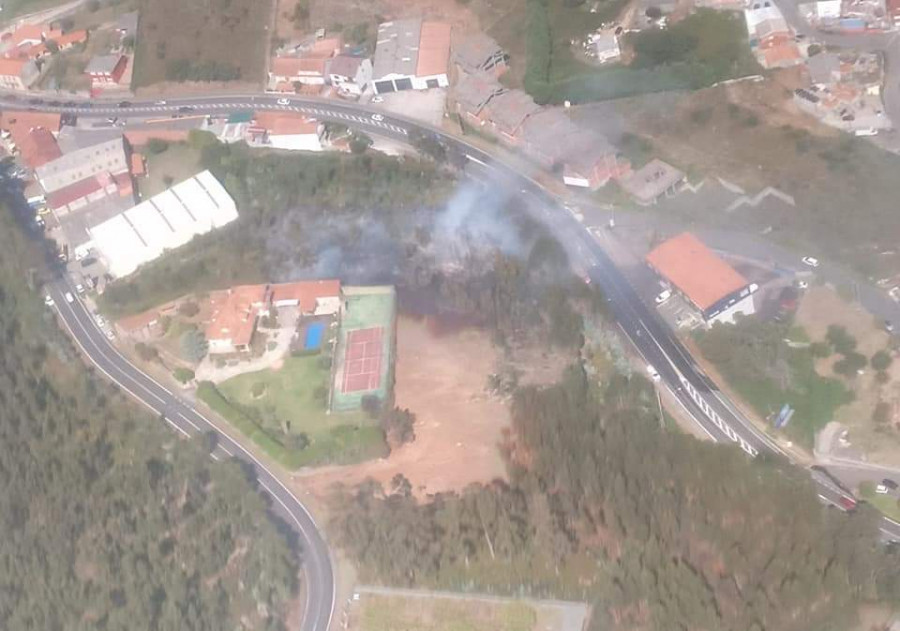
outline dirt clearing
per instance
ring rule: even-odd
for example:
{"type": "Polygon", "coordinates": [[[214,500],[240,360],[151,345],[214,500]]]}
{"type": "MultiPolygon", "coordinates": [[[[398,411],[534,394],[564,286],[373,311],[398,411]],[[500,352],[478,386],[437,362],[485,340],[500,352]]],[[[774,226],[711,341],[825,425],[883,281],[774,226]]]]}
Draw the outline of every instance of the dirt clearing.
{"type": "Polygon", "coordinates": [[[458,491],[470,484],[505,477],[505,466],[498,449],[504,429],[510,424],[509,410],[504,402],[487,394],[486,388],[488,377],[496,368],[499,357],[486,332],[470,329],[437,335],[427,321],[401,316],[397,326],[396,377],[395,394],[397,406],[411,410],[416,415],[415,440],[397,449],[386,459],[344,467],[331,467],[295,477],[295,487],[321,495],[326,494],[335,482],[353,486],[370,476],[385,484],[397,473],[402,473],[411,483],[417,496],[449,491],[458,491]]]}
{"type": "MultiPolygon", "coordinates": [[[[854,393],[856,399],[836,411],[835,419],[850,430],[849,439],[854,447],[863,451],[869,461],[897,465],[900,460],[900,365],[896,358],[885,372],[887,381],[880,383],[875,370],[868,365],[862,374],[851,379],[841,378],[854,393]],[[879,403],[883,404],[881,413],[875,414],[879,403]]],[[[812,341],[824,341],[829,324],[843,326],[857,342],[856,351],[869,359],[879,351],[891,349],[891,338],[876,319],[862,308],[845,300],[831,287],[814,287],[806,293],[800,303],[795,319],[796,323],[803,327],[812,341]]],[[[838,355],[817,360],[816,369],[823,376],[836,377],[833,367],[838,355]]]]}

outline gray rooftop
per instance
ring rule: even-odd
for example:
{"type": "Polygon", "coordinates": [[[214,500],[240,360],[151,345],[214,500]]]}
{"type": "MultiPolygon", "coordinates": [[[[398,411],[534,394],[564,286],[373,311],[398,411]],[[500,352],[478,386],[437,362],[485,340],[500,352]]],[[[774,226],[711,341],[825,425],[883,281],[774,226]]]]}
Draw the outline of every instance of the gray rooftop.
{"type": "Polygon", "coordinates": [[[536,113],[541,109],[528,94],[520,90],[510,90],[494,97],[489,104],[490,110],[490,120],[502,131],[511,135],[515,133],[528,117],[536,113]]]}
{"type": "Polygon", "coordinates": [[[113,55],[101,55],[95,56],[90,60],[85,69],[85,73],[89,74],[98,73],[104,73],[109,74],[113,71],[123,55],[111,54],[113,55]]]}
{"type": "Polygon", "coordinates": [[[76,149],[62,156],[35,169],[35,173],[45,190],[50,193],[82,180],[103,172],[118,173],[128,169],[128,164],[123,139],[119,137],[96,144],[76,149]]]}
{"type": "Polygon", "coordinates": [[[374,59],[374,68],[373,75],[375,80],[391,75],[414,76],[416,72],[422,22],[421,18],[412,18],[379,24],[374,59]]]}
{"type": "Polygon", "coordinates": [[[618,37],[612,32],[605,32],[595,37],[594,44],[593,44],[598,51],[605,51],[618,49],[618,37]]]}
{"type": "Polygon", "coordinates": [[[654,201],[669,189],[684,179],[684,173],[671,165],[658,159],[653,159],[643,167],[632,173],[632,175],[619,181],[624,190],[636,198],[639,202],[648,203],[654,201]]]}
{"type": "Polygon", "coordinates": [[[523,127],[524,138],[528,151],[534,156],[549,162],[560,160],[577,151],[576,147],[581,147],[583,143],[584,130],[577,125],[564,113],[560,109],[548,108],[528,118],[523,127]]]}
{"type": "Polygon", "coordinates": [[[92,129],[88,128],[80,128],[72,126],[63,126],[57,137],[57,141],[63,154],[65,154],[92,146],[122,138],[123,133],[121,128],[112,128],[108,127],[92,129]]]}
{"type": "Polygon", "coordinates": [[[494,55],[503,51],[494,39],[483,33],[477,33],[468,37],[454,47],[454,60],[468,70],[473,71],[477,69],[487,60],[494,55]]]}
{"type": "Polygon", "coordinates": [[[453,95],[457,103],[470,113],[477,115],[487,104],[493,98],[505,92],[505,88],[493,77],[481,74],[463,75],[454,88],[453,95]]]}
{"type": "Polygon", "coordinates": [[[138,20],[138,11],[135,11],[123,14],[117,19],[116,29],[126,35],[135,35],[137,30],[138,20]]]}

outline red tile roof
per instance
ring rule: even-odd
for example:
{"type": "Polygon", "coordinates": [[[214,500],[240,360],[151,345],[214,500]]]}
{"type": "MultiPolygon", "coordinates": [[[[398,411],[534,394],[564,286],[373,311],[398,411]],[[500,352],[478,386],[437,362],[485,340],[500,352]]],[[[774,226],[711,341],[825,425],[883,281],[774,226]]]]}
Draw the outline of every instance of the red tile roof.
{"type": "Polygon", "coordinates": [[[22,68],[30,61],[26,59],[18,59],[0,58],[0,76],[10,76],[21,77],[22,68]]]}
{"type": "Polygon", "coordinates": [[[155,138],[165,140],[171,142],[179,142],[187,140],[189,133],[189,129],[132,129],[124,131],[124,136],[130,145],[134,147],[146,145],[149,140],[155,138]]]}
{"type": "Polygon", "coordinates": [[[137,152],[133,152],[131,156],[131,171],[132,175],[137,176],[142,176],[146,174],[145,162],[143,155],[137,152]]]}
{"type": "Polygon", "coordinates": [[[318,75],[324,76],[326,62],[326,58],[294,57],[277,57],[273,59],[271,72],[276,76],[281,77],[288,77],[318,75]]]}
{"type": "Polygon", "coordinates": [[[46,196],[48,206],[53,209],[58,209],[83,198],[102,189],[104,186],[97,177],[89,177],[51,193],[46,196]]]}
{"type": "Polygon", "coordinates": [[[37,127],[32,129],[22,137],[18,145],[22,159],[29,168],[34,169],[62,156],[62,153],[56,139],[50,131],[41,127],[37,127]]]}
{"type": "Polygon", "coordinates": [[[419,77],[444,74],[448,71],[450,54],[451,32],[450,24],[435,22],[423,22],[421,29],[416,74],[419,77]]]}
{"type": "Polygon", "coordinates": [[[340,296],[340,280],[313,280],[288,283],[274,284],[270,286],[273,302],[286,301],[298,301],[301,312],[310,313],[315,311],[318,299],[340,296]]]}
{"type": "Polygon", "coordinates": [[[0,114],[0,128],[10,132],[15,143],[19,144],[26,135],[34,128],[41,127],[55,133],[61,129],[61,115],[57,113],[49,113],[8,110],[0,114]]]}
{"type": "Polygon", "coordinates": [[[310,51],[306,56],[318,58],[329,58],[340,53],[343,43],[341,37],[331,37],[318,40],[314,43],[310,51]]]}
{"type": "Polygon", "coordinates": [[[698,239],[690,233],[683,233],[664,242],[647,255],[647,261],[661,275],[684,294],[701,310],[707,309],[726,296],[747,286],[747,280],[710,250],[698,239]]]}
{"type": "Polygon", "coordinates": [[[317,133],[318,125],[317,121],[308,118],[301,114],[289,113],[273,111],[256,111],[254,119],[257,126],[267,131],[272,135],[284,135],[313,134],[317,133]]]}
{"type": "Polygon", "coordinates": [[[47,39],[51,39],[57,43],[60,48],[64,48],[70,45],[83,42],[87,40],[88,34],[86,30],[76,30],[61,35],[47,38],[47,39]]]}
{"type": "Polygon", "coordinates": [[[237,346],[249,345],[255,328],[258,309],[266,303],[267,285],[247,285],[235,287],[227,291],[224,300],[213,305],[214,310],[212,320],[206,329],[206,336],[208,340],[230,340],[232,345],[237,346]]]}

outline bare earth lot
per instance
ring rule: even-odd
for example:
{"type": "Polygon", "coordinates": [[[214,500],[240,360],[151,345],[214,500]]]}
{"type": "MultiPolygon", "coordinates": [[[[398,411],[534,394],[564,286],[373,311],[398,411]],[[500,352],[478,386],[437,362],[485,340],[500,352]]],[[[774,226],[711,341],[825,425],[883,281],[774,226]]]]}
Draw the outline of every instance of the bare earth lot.
{"type": "Polygon", "coordinates": [[[133,87],[142,87],[167,81],[167,70],[174,64],[188,64],[198,73],[202,67],[208,75],[214,74],[209,69],[211,64],[236,70],[242,83],[262,81],[270,35],[268,28],[272,16],[273,0],[141,0],[140,15],[133,87]]]}
{"type": "Polygon", "coordinates": [[[398,322],[395,395],[397,406],[409,409],[416,414],[416,440],[396,450],[386,459],[350,466],[329,468],[296,477],[297,486],[320,495],[326,494],[334,483],[353,485],[370,476],[386,484],[397,472],[406,475],[418,496],[448,491],[457,491],[474,482],[485,482],[505,477],[504,464],[497,447],[502,438],[503,429],[509,425],[509,413],[504,403],[487,395],[485,388],[489,374],[494,372],[498,357],[486,333],[469,329],[436,337],[424,321],[401,316],[398,322]]]}
{"type": "MultiPolygon", "coordinates": [[[[893,465],[900,464],[900,433],[898,409],[900,405],[900,363],[896,359],[887,372],[890,378],[886,384],[876,383],[874,370],[867,368],[863,374],[845,382],[854,391],[855,400],[837,410],[835,419],[850,430],[850,439],[854,447],[863,450],[870,461],[893,465]],[[873,411],[880,400],[891,404],[890,422],[882,426],[873,421],[873,411]]],[[[837,292],[828,287],[814,287],[807,292],[800,303],[796,316],[796,322],[804,328],[812,341],[824,340],[828,325],[834,324],[841,325],[857,340],[857,351],[869,358],[877,351],[890,348],[890,338],[877,321],[865,310],[842,299],[837,292]]],[[[817,360],[816,371],[825,376],[836,376],[832,369],[836,357],[817,360]]]]}

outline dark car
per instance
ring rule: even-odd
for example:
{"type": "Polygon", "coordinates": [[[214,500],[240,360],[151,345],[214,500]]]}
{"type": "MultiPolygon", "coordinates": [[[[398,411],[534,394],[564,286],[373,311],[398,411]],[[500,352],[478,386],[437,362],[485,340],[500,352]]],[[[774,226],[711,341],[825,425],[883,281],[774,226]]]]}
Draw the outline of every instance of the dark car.
{"type": "Polygon", "coordinates": [[[57,107],[63,104],[59,101],[51,101],[47,103],[48,106],[57,107]]]}
{"type": "Polygon", "coordinates": [[[898,488],[898,483],[891,479],[886,478],[882,480],[882,485],[892,490],[897,490],[898,488]]]}
{"type": "Polygon", "coordinates": [[[123,101],[118,104],[119,109],[120,108],[128,108],[132,106],[132,103],[128,101],[123,101]]]}
{"type": "Polygon", "coordinates": [[[38,98],[32,98],[28,100],[28,104],[35,105],[43,103],[42,99],[38,98]]]}
{"type": "Polygon", "coordinates": [[[180,106],[177,111],[182,113],[191,112],[195,109],[191,106],[180,106]]]}
{"type": "Polygon", "coordinates": [[[64,108],[65,107],[71,108],[79,106],[77,105],[79,104],[73,101],[68,101],[63,104],[64,108]]]}

